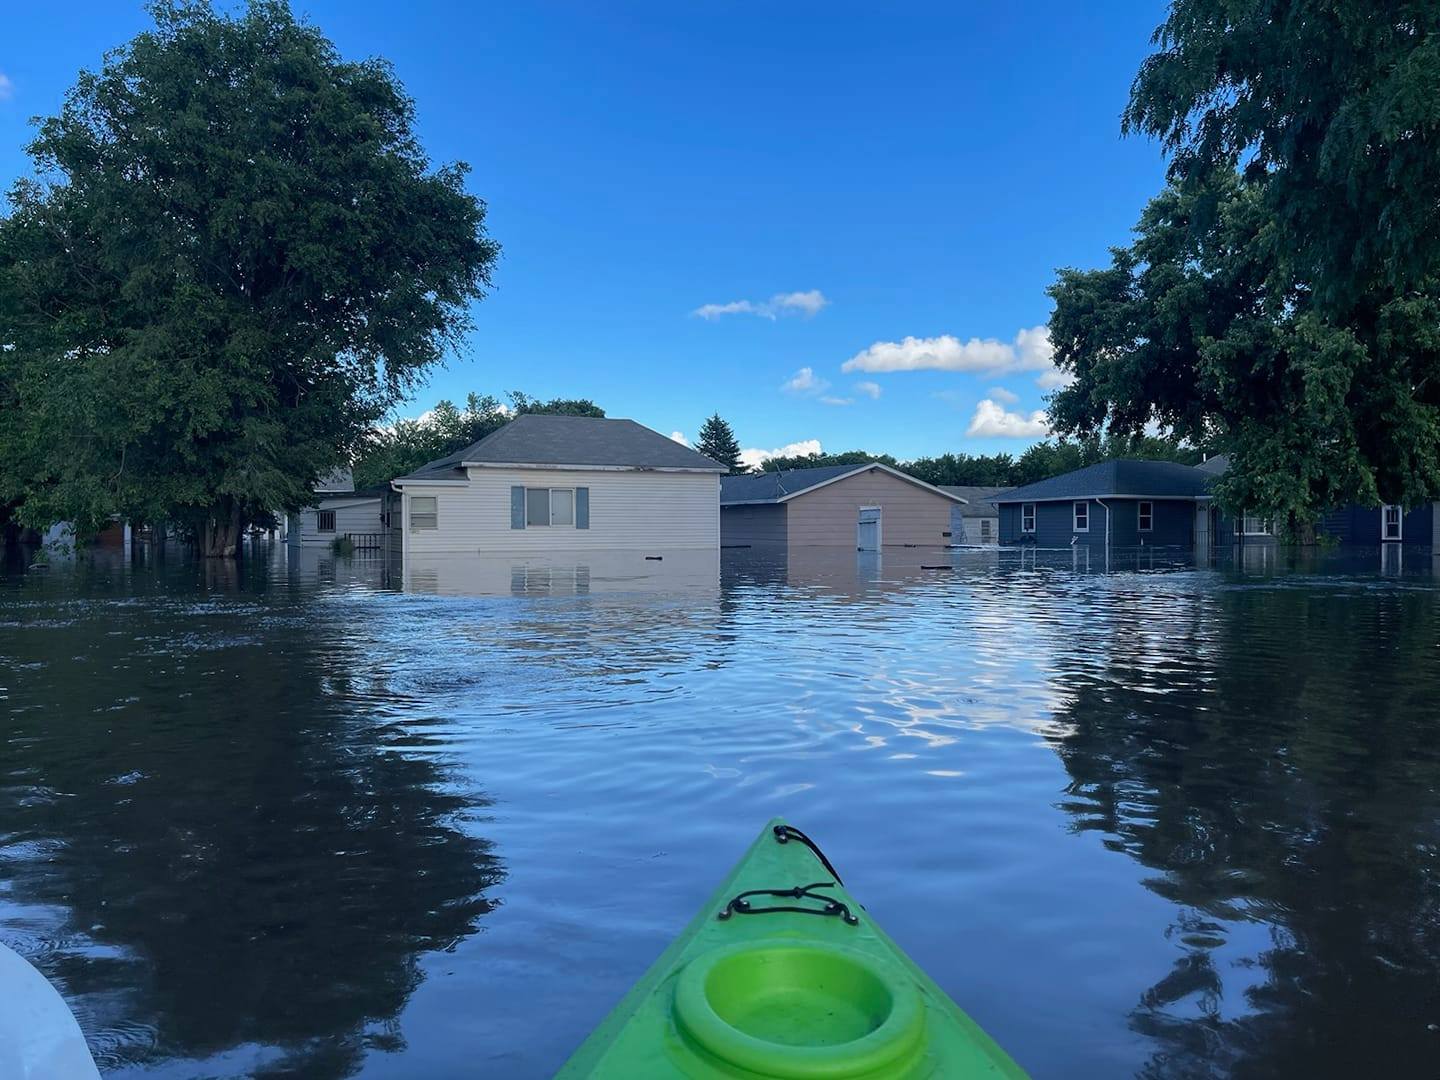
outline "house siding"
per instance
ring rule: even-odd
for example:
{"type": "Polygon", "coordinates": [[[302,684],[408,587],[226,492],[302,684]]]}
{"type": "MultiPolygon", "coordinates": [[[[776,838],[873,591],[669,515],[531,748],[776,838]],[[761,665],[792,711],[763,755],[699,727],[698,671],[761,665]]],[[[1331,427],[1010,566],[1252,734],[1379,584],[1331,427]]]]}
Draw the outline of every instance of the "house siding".
{"type": "MultiPolygon", "coordinates": [[[[1117,498],[1036,502],[1035,544],[1040,547],[1082,546],[1105,547],[1107,515],[1110,523],[1109,542],[1113,549],[1144,546],[1193,547],[1195,504],[1192,500],[1164,499],[1143,500],[1153,503],[1153,528],[1143,534],[1139,529],[1139,500],[1117,498]],[[1073,527],[1073,502],[1086,502],[1089,507],[1089,532],[1076,532],[1073,527]]],[[[1025,542],[1020,531],[1022,503],[1002,503],[999,507],[999,535],[1002,546],[1025,542]]]]}
{"type": "MultiPolygon", "coordinates": [[[[1036,502],[1034,542],[1037,547],[1058,548],[1081,545],[1104,547],[1106,510],[1093,500],[1069,500],[1061,502],[1036,502]],[[1089,532],[1075,532],[1073,526],[1073,502],[1089,502],[1089,532]]],[[[1002,503],[999,507],[1000,515],[1000,544],[1005,545],[1030,541],[1027,536],[1021,533],[1021,504],[1002,503]]]]}
{"type": "Polygon", "coordinates": [[[377,534],[382,532],[381,513],[382,498],[372,498],[347,501],[339,498],[326,500],[318,507],[307,507],[299,513],[291,516],[288,524],[287,537],[290,542],[305,545],[330,543],[335,539],[346,534],[377,534]],[[322,509],[335,512],[335,531],[321,533],[318,529],[318,514],[322,509]]]}
{"type": "Polygon", "coordinates": [[[877,468],[796,495],[786,503],[788,547],[855,547],[859,508],[865,505],[882,507],[882,543],[885,547],[907,545],[937,547],[949,543],[950,511],[955,501],[877,468]]]}
{"type": "Polygon", "coordinates": [[[468,469],[469,483],[428,485],[421,481],[406,481],[404,502],[405,548],[409,555],[469,552],[701,549],[718,547],[720,537],[719,480],[718,474],[629,470],[477,469],[468,469]],[[511,528],[511,487],[589,488],[589,528],[535,527],[511,528]],[[438,527],[432,531],[410,529],[410,499],[417,495],[437,498],[438,527]]]}
{"type": "MultiPolygon", "coordinates": [[[[1333,537],[1343,543],[1361,546],[1375,546],[1381,543],[1381,508],[1351,505],[1330,510],[1322,517],[1316,532],[1333,537]]],[[[1402,516],[1402,543],[1429,547],[1434,544],[1437,533],[1437,519],[1440,515],[1440,502],[1423,503],[1402,516]]]]}
{"type": "Polygon", "coordinates": [[[721,546],[744,546],[773,548],[786,546],[787,540],[787,516],[788,504],[762,504],[721,507],[721,546]]]}

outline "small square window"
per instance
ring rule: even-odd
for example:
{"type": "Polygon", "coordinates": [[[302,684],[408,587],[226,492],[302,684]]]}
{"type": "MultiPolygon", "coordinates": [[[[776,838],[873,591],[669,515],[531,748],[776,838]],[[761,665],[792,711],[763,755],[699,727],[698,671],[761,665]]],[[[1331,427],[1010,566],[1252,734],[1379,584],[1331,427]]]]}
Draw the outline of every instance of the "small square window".
{"type": "Polygon", "coordinates": [[[550,490],[546,488],[526,488],[526,527],[547,527],[551,524],[550,511],[550,490]]]}
{"type": "Polygon", "coordinates": [[[332,533],[336,531],[336,515],[334,510],[319,510],[316,515],[317,519],[317,531],[321,533],[332,533]]]}
{"type": "Polygon", "coordinates": [[[433,496],[412,496],[410,503],[410,523],[412,531],[421,530],[433,530],[438,528],[438,498],[433,496]]]}
{"type": "Polygon", "coordinates": [[[1153,530],[1153,503],[1149,501],[1140,501],[1138,509],[1138,529],[1142,532],[1148,532],[1153,530]]]}
{"type": "Polygon", "coordinates": [[[1087,532],[1089,528],[1088,513],[1088,502],[1075,502],[1073,505],[1073,528],[1075,532],[1087,532]]]}

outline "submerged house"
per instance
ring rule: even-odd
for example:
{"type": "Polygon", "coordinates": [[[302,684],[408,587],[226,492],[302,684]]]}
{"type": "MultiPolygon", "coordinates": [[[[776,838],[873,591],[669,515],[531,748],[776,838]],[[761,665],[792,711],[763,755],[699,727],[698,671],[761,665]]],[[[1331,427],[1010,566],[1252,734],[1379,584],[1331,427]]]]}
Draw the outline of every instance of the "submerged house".
{"type": "MultiPolygon", "coordinates": [[[[1222,454],[1197,467],[1162,461],[1114,459],[1001,493],[995,499],[1000,511],[999,534],[1002,545],[1029,544],[1046,548],[1076,547],[1119,548],[1158,546],[1186,549],[1205,546],[1274,544],[1277,538],[1271,521],[1259,514],[1228,515],[1214,505],[1210,487],[1228,468],[1228,459],[1222,454]]],[[[1398,506],[1338,508],[1323,516],[1316,533],[1333,537],[1342,543],[1368,545],[1397,542],[1430,545],[1440,536],[1440,503],[1428,503],[1410,510],[1398,506]]]]}
{"type": "Polygon", "coordinates": [[[644,551],[719,549],[719,479],[726,467],[663,435],[628,419],[525,414],[468,447],[392,481],[385,505],[391,548],[404,554],[581,552],[599,550],[644,551]]]}
{"type": "Polygon", "coordinates": [[[1195,467],[1164,461],[1118,459],[1099,463],[1004,492],[995,498],[999,511],[999,539],[1001,544],[1028,544],[1053,548],[1079,546],[1118,548],[1148,546],[1190,547],[1214,535],[1208,490],[1213,476],[1195,467]]]}
{"type": "Polygon", "coordinates": [[[878,550],[884,546],[936,547],[951,542],[953,508],[966,506],[965,500],[876,461],[858,464],[725,476],[720,484],[721,541],[725,546],[774,548],[833,547],[878,550]]]}
{"type": "Polygon", "coordinates": [[[360,546],[379,546],[383,535],[382,506],[386,491],[385,487],[355,490],[350,468],[341,468],[320,480],[315,487],[313,504],[288,517],[286,535],[288,542],[301,545],[329,545],[338,538],[347,537],[360,546]]]}
{"type": "Polygon", "coordinates": [[[999,510],[994,498],[1010,489],[1001,487],[957,485],[940,485],[940,490],[966,500],[966,504],[953,507],[951,514],[951,543],[955,545],[993,545],[999,542],[999,510]]]}

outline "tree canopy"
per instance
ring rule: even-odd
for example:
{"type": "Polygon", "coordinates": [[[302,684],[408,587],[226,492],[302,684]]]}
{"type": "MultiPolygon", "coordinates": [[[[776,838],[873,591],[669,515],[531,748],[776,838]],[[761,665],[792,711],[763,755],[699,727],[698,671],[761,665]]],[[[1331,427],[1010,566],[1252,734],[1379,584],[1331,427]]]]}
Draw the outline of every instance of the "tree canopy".
{"type": "Polygon", "coordinates": [[[1229,451],[1233,465],[1216,489],[1222,502],[1306,520],[1339,502],[1414,504],[1440,496],[1440,222],[1440,189],[1440,7],[1415,2],[1378,7],[1366,0],[1175,1],[1133,86],[1125,127],[1158,138],[1171,156],[1170,185],[1146,207],[1131,245],[1114,249],[1109,268],[1062,271],[1050,292],[1056,303],[1050,327],[1058,365],[1076,378],[1051,401],[1051,418],[1059,432],[1086,437],[1106,430],[1133,435],[1152,422],[1185,439],[1229,451]]]}
{"type": "Polygon", "coordinates": [[[138,520],[193,523],[211,554],[232,552],[242,519],[301,506],[320,475],[347,459],[374,425],[469,328],[468,307],[485,295],[499,247],[485,235],[485,204],[465,190],[462,163],[433,168],[414,134],[415,106],[383,60],[345,61],[319,30],[296,19],[283,0],[255,0],[235,15],[218,14],[207,2],[153,3],[154,26],[80,76],[58,115],[44,119],[30,147],[37,175],[14,185],[0,235],[0,503],[12,503],[20,520],[39,526],[64,518],[92,528],[115,514],[138,520]]]}
{"type": "Polygon", "coordinates": [[[731,474],[742,473],[748,471],[741,461],[741,448],[732,428],[717,412],[706,420],[700,430],[695,448],[700,453],[725,466],[731,474]]]}
{"type": "Polygon", "coordinates": [[[588,399],[555,398],[546,400],[531,397],[519,391],[508,393],[508,407],[492,396],[469,393],[462,410],[449,400],[441,400],[428,412],[416,419],[402,419],[391,425],[377,428],[370,433],[353,465],[356,487],[367,487],[384,483],[474,443],[523,413],[604,417],[605,411],[588,399]]]}

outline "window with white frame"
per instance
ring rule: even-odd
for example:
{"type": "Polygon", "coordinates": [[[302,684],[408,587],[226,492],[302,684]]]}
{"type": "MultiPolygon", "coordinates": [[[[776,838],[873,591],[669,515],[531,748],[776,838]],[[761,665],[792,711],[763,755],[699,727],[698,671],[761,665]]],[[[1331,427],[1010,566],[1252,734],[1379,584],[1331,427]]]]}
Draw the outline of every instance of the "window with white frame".
{"type": "Polygon", "coordinates": [[[1237,536],[1267,536],[1271,534],[1271,523],[1269,519],[1249,511],[1244,512],[1235,519],[1235,532],[1237,536]]]}
{"type": "Polygon", "coordinates": [[[332,533],[336,531],[336,513],[332,510],[318,510],[316,514],[317,528],[317,532],[324,533],[332,533]]]}
{"type": "Polygon", "coordinates": [[[1088,502],[1078,501],[1073,504],[1073,531],[1078,532],[1089,532],[1089,507],[1088,502]]]}
{"type": "Polygon", "coordinates": [[[1032,503],[1027,504],[1022,504],[1021,513],[1021,533],[1034,533],[1036,530],[1036,506],[1032,503]]]}
{"type": "Polygon", "coordinates": [[[1403,537],[1403,511],[1401,505],[1387,504],[1382,507],[1382,539],[1386,541],[1400,541],[1403,537]]]}
{"type": "Polygon", "coordinates": [[[565,488],[525,488],[526,527],[573,527],[575,523],[575,489],[565,488]]]}
{"type": "Polygon", "coordinates": [[[1153,530],[1154,516],[1153,501],[1140,501],[1138,505],[1138,531],[1143,532],[1149,532],[1153,530]]]}
{"type": "Polygon", "coordinates": [[[433,530],[438,528],[438,499],[434,496],[412,496],[410,500],[410,524],[412,531],[423,530],[433,530]]]}

